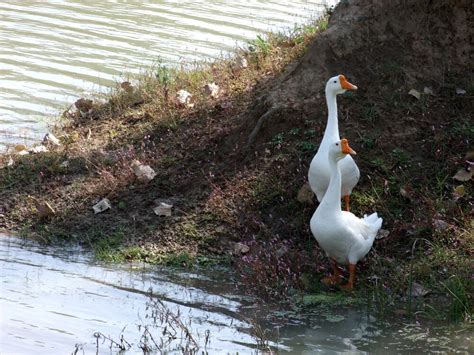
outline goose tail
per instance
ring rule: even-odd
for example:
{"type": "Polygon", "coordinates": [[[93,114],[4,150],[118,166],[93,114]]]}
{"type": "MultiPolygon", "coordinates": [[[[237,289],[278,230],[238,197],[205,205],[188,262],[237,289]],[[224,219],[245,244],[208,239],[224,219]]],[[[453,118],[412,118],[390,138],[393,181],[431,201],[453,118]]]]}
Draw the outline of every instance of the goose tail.
{"type": "Polygon", "coordinates": [[[375,212],[370,215],[364,215],[363,219],[366,224],[367,224],[370,230],[368,241],[372,244],[378,232],[381,228],[383,220],[376,212],[375,212]]]}

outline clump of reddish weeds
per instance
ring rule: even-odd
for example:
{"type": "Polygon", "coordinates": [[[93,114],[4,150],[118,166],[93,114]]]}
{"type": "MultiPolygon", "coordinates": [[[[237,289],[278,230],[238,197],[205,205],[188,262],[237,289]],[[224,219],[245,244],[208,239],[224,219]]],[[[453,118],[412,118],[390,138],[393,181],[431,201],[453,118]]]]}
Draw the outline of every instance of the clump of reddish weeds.
{"type": "Polygon", "coordinates": [[[282,240],[276,237],[268,241],[257,241],[255,238],[246,243],[250,248],[249,254],[242,256],[236,263],[237,269],[242,283],[248,291],[261,297],[267,300],[279,301],[285,299],[290,295],[298,293],[302,294],[306,287],[305,278],[305,274],[314,273],[315,264],[314,256],[309,254],[306,250],[292,246],[288,240],[282,240]]]}

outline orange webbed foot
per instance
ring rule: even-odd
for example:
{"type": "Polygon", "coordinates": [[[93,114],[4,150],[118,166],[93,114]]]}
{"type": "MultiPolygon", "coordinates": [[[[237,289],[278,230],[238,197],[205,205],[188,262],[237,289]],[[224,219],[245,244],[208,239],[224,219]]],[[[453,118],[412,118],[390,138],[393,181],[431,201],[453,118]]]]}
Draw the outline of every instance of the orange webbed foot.
{"type": "Polygon", "coordinates": [[[349,268],[348,266],[349,272],[349,279],[347,284],[343,285],[340,286],[341,290],[346,291],[351,291],[353,290],[354,280],[355,282],[356,265],[354,264],[349,264],[349,268]]]}

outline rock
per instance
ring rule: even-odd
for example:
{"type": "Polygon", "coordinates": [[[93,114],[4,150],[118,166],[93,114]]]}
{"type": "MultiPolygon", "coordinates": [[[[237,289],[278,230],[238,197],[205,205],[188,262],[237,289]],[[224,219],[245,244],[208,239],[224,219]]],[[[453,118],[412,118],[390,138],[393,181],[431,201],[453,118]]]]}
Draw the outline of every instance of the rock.
{"type": "Polygon", "coordinates": [[[35,154],[49,152],[49,150],[46,146],[42,145],[39,145],[34,147],[30,149],[29,148],[29,152],[35,154]]]}
{"type": "Polygon", "coordinates": [[[9,167],[14,165],[14,161],[11,156],[8,158],[8,160],[6,166],[7,166],[9,167]]]}
{"type": "Polygon", "coordinates": [[[18,155],[22,155],[20,156],[24,155],[28,155],[29,153],[29,151],[25,150],[21,150],[23,151],[19,151],[18,154],[18,155]]]}
{"type": "Polygon", "coordinates": [[[159,202],[158,206],[156,206],[153,210],[156,215],[161,216],[168,216],[168,217],[172,215],[172,208],[173,206],[174,205],[163,202],[159,202]]]}
{"type": "Polygon", "coordinates": [[[243,255],[247,254],[250,250],[250,247],[243,243],[239,242],[238,242],[234,244],[233,254],[236,256],[243,255]]]}
{"type": "Polygon", "coordinates": [[[466,90],[465,90],[461,88],[456,88],[456,94],[461,95],[462,95],[466,94],[466,90]]]}
{"type": "Polygon", "coordinates": [[[69,168],[70,164],[68,160],[64,161],[58,166],[62,169],[66,169],[69,168]]]}
{"type": "Polygon", "coordinates": [[[216,99],[219,97],[220,89],[218,85],[213,82],[214,83],[209,83],[204,86],[204,88],[207,94],[211,96],[212,98],[216,99]]]}
{"type": "Polygon", "coordinates": [[[139,181],[143,183],[147,183],[154,179],[154,178],[157,174],[156,173],[150,166],[142,164],[138,160],[134,160],[132,163],[132,168],[135,175],[139,181]]]}
{"type": "Polygon", "coordinates": [[[106,198],[103,199],[93,206],[94,213],[97,214],[101,213],[112,207],[110,201],[106,198]]]}
{"type": "Polygon", "coordinates": [[[47,201],[34,201],[36,209],[37,209],[39,217],[42,218],[48,218],[54,215],[55,215],[55,211],[47,201]]]}
{"type": "Polygon", "coordinates": [[[421,96],[420,92],[416,91],[418,90],[412,89],[407,93],[410,95],[414,97],[418,100],[422,97],[421,96]]]}
{"type": "Polygon", "coordinates": [[[194,105],[195,104],[191,103],[192,95],[188,92],[185,90],[179,90],[176,95],[176,100],[178,104],[178,105],[183,106],[190,108],[194,107],[194,105]]]}
{"type": "Polygon", "coordinates": [[[51,133],[47,133],[44,137],[43,139],[43,143],[45,144],[49,144],[57,146],[61,145],[60,144],[60,142],[58,138],[56,137],[51,133]]]}
{"type": "Polygon", "coordinates": [[[314,204],[314,194],[310,187],[309,183],[304,183],[298,192],[297,196],[297,200],[301,203],[312,205],[314,204]]]}
{"type": "Polygon", "coordinates": [[[425,288],[421,285],[415,282],[413,282],[411,288],[411,290],[409,288],[408,293],[408,295],[412,297],[423,297],[431,292],[431,291],[425,288]],[[411,291],[411,295],[410,292],[410,290],[411,291]]]}

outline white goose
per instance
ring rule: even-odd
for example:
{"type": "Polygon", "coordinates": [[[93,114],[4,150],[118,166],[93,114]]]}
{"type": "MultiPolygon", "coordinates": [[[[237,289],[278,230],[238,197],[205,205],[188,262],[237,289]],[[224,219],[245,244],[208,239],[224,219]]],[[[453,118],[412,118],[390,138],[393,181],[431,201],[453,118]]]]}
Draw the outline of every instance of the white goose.
{"type": "MultiPolygon", "coordinates": [[[[319,202],[321,202],[326,192],[329,182],[330,171],[328,160],[328,153],[329,145],[333,142],[340,139],[338,124],[336,96],[348,90],[355,90],[358,88],[347,81],[344,75],[338,75],[329,79],[326,85],[325,92],[328,109],[328,121],[322,141],[316,154],[313,158],[310,165],[308,177],[309,183],[319,202]]],[[[358,168],[352,157],[348,156],[342,160],[340,165],[342,176],[341,192],[344,197],[346,210],[349,211],[349,196],[360,178],[360,173],[358,168]]]]}
{"type": "Polygon", "coordinates": [[[310,222],[311,231],[320,246],[332,260],[333,274],[323,279],[325,284],[335,284],[339,282],[341,277],[336,263],[349,264],[349,279],[347,284],[340,287],[346,290],[351,290],[354,284],[356,264],[368,253],[372,246],[375,238],[382,225],[382,218],[379,218],[376,212],[370,215],[359,218],[349,212],[341,210],[341,171],[340,167],[348,154],[356,154],[349,145],[346,139],[332,141],[327,149],[330,178],[329,185],[324,197],[313,215],[310,222]]]}

